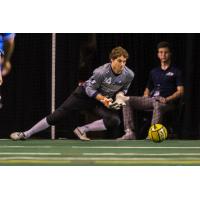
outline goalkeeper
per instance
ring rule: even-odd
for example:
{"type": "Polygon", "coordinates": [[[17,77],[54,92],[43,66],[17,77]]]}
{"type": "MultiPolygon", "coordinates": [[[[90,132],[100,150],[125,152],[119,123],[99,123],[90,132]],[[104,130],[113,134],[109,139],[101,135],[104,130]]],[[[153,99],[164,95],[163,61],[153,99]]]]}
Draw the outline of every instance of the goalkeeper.
{"type": "Polygon", "coordinates": [[[62,120],[65,116],[81,110],[85,110],[89,112],[93,111],[92,112],[99,116],[99,120],[93,122],[87,125],[87,129],[84,130],[78,127],[73,132],[82,140],[91,140],[87,137],[86,132],[91,131],[101,131],[118,127],[120,124],[120,120],[117,109],[121,108],[115,101],[113,104],[113,99],[117,96],[121,94],[126,94],[129,87],[134,77],[134,73],[127,67],[125,65],[127,60],[129,56],[127,51],[121,47],[115,47],[111,52],[109,57],[111,62],[101,66],[94,70],[93,75],[83,84],[77,87],[73,93],[65,100],[61,106],[56,109],[53,113],[44,118],[36,124],[30,129],[26,131],[22,132],[15,132],[10,135],[11,139],[16,140],[21,140],[29,138],[32,135],[36,133],[44,130],[52,125],[55,125],[62,120]]]}

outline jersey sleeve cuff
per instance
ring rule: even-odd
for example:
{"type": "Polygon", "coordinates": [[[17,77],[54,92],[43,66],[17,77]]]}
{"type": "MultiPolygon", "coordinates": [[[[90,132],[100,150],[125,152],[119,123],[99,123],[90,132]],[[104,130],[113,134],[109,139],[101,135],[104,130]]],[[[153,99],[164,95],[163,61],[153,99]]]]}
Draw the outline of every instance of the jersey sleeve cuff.
{"type": "Polygon", "coordinates": [[[98,94],[98,92],[96,92],[92,95],[93,99],[94,97],[95,99],[98,94]]]}

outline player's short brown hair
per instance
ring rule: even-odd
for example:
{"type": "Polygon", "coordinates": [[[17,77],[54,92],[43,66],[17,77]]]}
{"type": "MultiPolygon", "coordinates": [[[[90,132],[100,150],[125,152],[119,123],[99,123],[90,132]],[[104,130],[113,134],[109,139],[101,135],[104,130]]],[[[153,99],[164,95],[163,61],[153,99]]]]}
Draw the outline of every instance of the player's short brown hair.
{"type": "Polygon", "coordinates": [[[115,47],[114,50],[113,48],[109,56],[110,59],[115,59],[121,56],[124,56],[127,60],[129,56],[129,55],[126,49],[125,49],[120,46],[117,46],[119,47],[115,47]]]}
{"type": "Polygon", "coordinates": [[[171,52],[171,48],[169,43],[165,41],[162,41],[158,43],[157,46],[157,50],[159,50],[161,48],[168,48],[171,52]]]}

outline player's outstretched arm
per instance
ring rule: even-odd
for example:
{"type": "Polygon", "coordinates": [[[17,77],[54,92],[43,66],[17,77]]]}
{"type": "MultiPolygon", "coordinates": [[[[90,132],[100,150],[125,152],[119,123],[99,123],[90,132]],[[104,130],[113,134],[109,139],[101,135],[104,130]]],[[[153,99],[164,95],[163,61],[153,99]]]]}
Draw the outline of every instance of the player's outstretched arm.
{"type": "Polygon", "coordinates": [[[10,61],[12,54],[14,50],[15,43],[14,41],[14,37],[11,38],[5,41],[4,45],[4,49],[5,53],[3,61],[2,76],[5,76],[10,73],[11,69],[11,65],[10,61]]]}
{"type": "Polygon", "coordinates": [[[2,85],[3,81],[1,70],[0,71],[0,87],[2,85]]]}

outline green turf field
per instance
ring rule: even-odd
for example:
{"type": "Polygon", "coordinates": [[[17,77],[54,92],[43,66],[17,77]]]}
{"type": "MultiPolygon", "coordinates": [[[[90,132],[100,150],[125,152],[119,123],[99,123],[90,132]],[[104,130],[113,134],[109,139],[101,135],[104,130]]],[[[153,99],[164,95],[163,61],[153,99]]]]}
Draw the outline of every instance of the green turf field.
{"type": "Polygon", "coordinates": [[[165,166],[174,165],[200,165],[200,140],[167,140],[161,143],[154,143],[150,141],[144,140],[121,141],[111,140],[93,140],[88,142],[84,142],[79,140],[33,140],[20,141],[0,140],[0,165],[36,165],[40,166],[45,165],[52,165],[56,166],[65,165],[83,165],[81,166],[110,165],[122,166],[131,165],[167,165],[165,166]]]}

